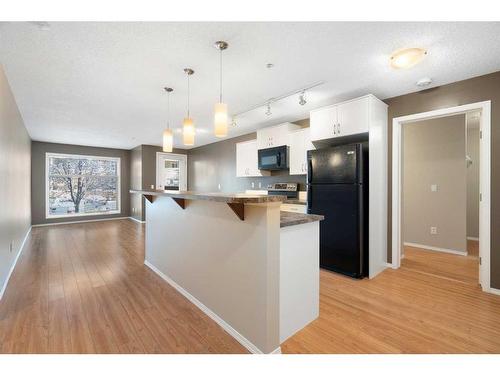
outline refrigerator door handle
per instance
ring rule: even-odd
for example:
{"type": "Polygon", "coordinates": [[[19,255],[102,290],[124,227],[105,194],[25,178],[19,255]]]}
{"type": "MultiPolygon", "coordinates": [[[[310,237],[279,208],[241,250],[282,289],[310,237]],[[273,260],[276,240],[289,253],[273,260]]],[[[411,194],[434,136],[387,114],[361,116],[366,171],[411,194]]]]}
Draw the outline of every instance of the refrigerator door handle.
{"type": "Polygon", "coordinates": [[[312,165],[312,161],[309,157],[307,163],[308,163],[307,174],[307,179],[308,183],[311,183],[312,181],[312,171],[313,173],[312,165]]]}

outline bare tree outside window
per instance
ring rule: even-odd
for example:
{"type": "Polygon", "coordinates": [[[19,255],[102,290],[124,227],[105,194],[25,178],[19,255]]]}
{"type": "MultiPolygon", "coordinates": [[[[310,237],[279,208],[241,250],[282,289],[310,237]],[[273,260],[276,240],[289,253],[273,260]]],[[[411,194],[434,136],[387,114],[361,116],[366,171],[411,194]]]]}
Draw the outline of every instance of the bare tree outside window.
{"type": "Polygon", "coordinates": [[[48,180],[48,217],[74,215],[119,213],[119,158],[105,158],[69,155],[57,155],[47,154],[48,180]]]}

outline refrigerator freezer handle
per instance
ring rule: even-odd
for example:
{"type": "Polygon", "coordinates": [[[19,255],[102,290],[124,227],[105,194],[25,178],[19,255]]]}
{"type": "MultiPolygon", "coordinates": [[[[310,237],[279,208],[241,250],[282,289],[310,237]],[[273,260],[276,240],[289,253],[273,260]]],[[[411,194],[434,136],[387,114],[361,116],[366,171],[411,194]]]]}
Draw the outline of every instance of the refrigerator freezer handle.
{"type": "Polygon", "coordinates": [[[307,163],[308,163],[307,174],[307,182],[310,183],[312,182],[312,161],[309,157],[307,163]]]}

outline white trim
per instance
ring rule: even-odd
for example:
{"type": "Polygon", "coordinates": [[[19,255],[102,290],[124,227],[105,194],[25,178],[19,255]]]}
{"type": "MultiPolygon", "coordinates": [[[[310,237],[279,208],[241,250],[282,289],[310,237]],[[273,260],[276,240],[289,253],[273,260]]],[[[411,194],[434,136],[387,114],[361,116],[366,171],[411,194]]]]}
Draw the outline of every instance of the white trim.
{"type": "Polygon", "coordinates": [[[392,260],[393,268],[399,268],[401,263],[400,255],[403,240],[401,230],[402,194],[401,190],[402,184],[402,127],[405,123],[419,121],[465,113],[475,110],[481,110],[481,117],[480,130],[482,134],[480,141],[480,191],[482,198],[480,203],[479,248],[479,254],[481,261],[479,268],[480,281],[483,291],[487,291],[491,288],[490,269],[490,263],[491,249],[490,245],[491,229],[491,207],[490,203],[491,185],[491,100],[458,106],[393,118],[392,161],[392,260]]]}
{"type": "Polygon", "coordinates": [[[98,215],[118,215],[122,213],[121,208],[121,157],[98,156],[92,155],[84,155],[74,154],[58,153],[46,152],[45,155],[45,219],[48,220],[69,217],[100,216],[98,215]],[[117,161],[117,176],[109,176],[117,179],[117,210],[98,212],[80,213],[53,215],[50,214],[49,194],[49,160],[51,157],[66,158],[75,158],[105,160],[117,161]]]}
{"type": "MultiPolygon", "coordinates": [[[[231,326],[187,291],[145,259],[144,264],[185,297],[192,303],[213,320],[242,345],[252,353],[257,354],[263,354],[263,352],[231,326]]],[[[276,354],[281,353],[281,347],[278,347],[269,354],[276,354]]]]}
{"type": "Polygon", "coordinates": [[[30,232],[31,232],[32,227],[31,225],[25,235],[14,261],[11,266],[9,272],[0,292],[0,301],[3,297],[4,293],[6,290],[8,283],[17,263],[20,256],[24,248],[27,239],[30,232]]]}
{"type": "Polygon", "coordinates": [[[86,220],[70,221],[58,222],[39,224],[33,224],[32,227],[40,227],[58,225],[62,225],[75,224],[93,222],[105,221],[118,220],[128,219],[130,217],[123,216],[125,217],[116,217],[112,218],[96,219],[86,220]]]}
{"type": "Polygon", "coordinates": [[[479,238],[477,237],[466,237],[467,240],[474,241],[479,241],[479,238]]]}
{"type": "Polygon", "coordinates": [[[498,289],[490,287],[488,290],[485,291],[488,292],[492,294],[499,295],[500,295],[500,289],[498,289]]]}
{"type": "Polygon", "coordinates": [[[134,221],[135,221],[135,222],[143,224],[147,222],[146,221],[142,221],[135,218],[131,216],[127,218],[134,221]]]}
{"type": "Polygon", "coordinates": [[[407,246],[419,248],[426,250],[435,251],[446,253],[454,254],[456,255],[467,256],[468,254],[467,252],[463,252],[458,250],[443,248],[426,245],[415,243],[408,242],[404,242],[404,246],[407,246]]]}
{"type": "Polygon", "coordinates": [[[173,160],[177,160],[179,163],[179,190],[187,190],[187,162],[188,158],[187,154],[168,153],[162,152],[156,152],[156,176],[155,181],[157,189],[163,189],[160,184],[159,177],[160,172],[159,169],[160,166],[158,162],[160,157],[167,156],[173,160]]]}

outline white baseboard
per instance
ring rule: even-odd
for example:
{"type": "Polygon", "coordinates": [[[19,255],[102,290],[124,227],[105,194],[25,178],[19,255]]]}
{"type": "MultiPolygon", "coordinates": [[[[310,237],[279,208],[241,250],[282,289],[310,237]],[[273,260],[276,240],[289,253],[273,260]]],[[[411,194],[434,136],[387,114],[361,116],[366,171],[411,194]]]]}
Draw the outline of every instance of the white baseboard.
{"type": "Polygon", "coordinates": [[[466,237],[467,240],[475,241],[479,241],[479,238],[477,237],[466,237]]]}
{"type": "MultiPolygon", "coordinates": [[[[257,354],[263,354],[263,352],[220,317],[174,281],[163,273],[153,265],[146,260],[143,263],[164,280],[196,306],[219,325],[242,345],[252,353],[257,354]]],[[[277,354],[281,353],[281,347],[278,347],[269,354],[277,354]]]]}
{"type": "Polygon", "coordinates": [[[499,295],[500,295],[500,289],[498,289],[490,287],[489,289],[488,287],[485,291],[492,294],[499,295]]]}
{"type": "Polygon", "coordinates": [[[27,239],[30,232],[32,228],[32,226],[31,225],[25,235],[17,254],[10,268],[9,272],[0,292],[0,300],[1,300],[7,287],[8,283],[17,263],[20,256],[24,248],[27,239]]]}
{"type": "Polygon", "coordinates": [[[127,218],[134,221],[135,221],[135,222],[143,224],[147,222],[146,221],[142,221],[135,218],[131,216],[127,218]]]}
{"type": "Polygon", "coordinates": [[[69,221],[62,222],[58,222],[39,224],[35,224],[31,226],[33,227],[40,227],[56,225],[64,225],[75,224],[93,222],[105,221],[118,220],[122,220],[130,218],[128,217],[116,217],[112,218],[94,219],[87,220],[69,221]]]}
{"type": "Polygon", "coordinates": [[[421,244],[406,242],[404,242],[404,246],[407,246],[421,248],[427,250],[436,251],[453,254],[457,255],[466,256],[468,255],[467,252],[458,251],[458,250],[442,248],[425,245],[421,244]]]}

